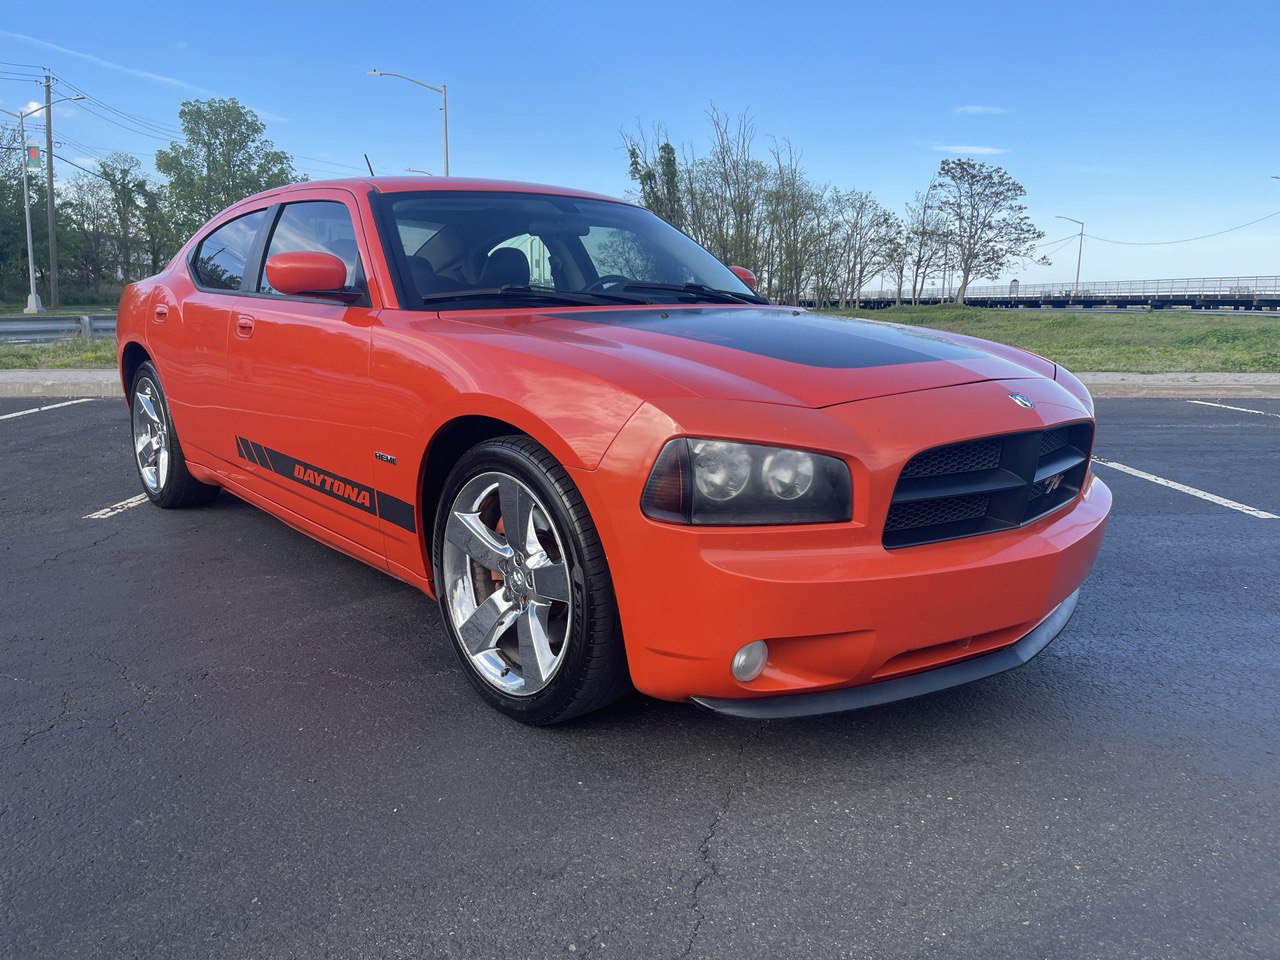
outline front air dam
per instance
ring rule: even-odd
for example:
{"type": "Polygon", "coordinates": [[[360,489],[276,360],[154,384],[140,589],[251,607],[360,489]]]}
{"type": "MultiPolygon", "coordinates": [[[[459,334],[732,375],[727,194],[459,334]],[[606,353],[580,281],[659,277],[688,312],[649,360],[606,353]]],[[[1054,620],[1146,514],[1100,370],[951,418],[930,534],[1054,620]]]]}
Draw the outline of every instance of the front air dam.
{"type": "Polygon", "coordinates": [[[847,688],[810,693],[739,699],[693,697],[693,702],[716,712],[749,719],[785,719],[835,713],[867,708],[936,692],[995,675],[1023,665],[1039,653],[1064,629],[1076,606],[1080,592],[1078,588],[1032,630],[1020,639],[998,650],[949,665],[902,677],[847,688]]]}

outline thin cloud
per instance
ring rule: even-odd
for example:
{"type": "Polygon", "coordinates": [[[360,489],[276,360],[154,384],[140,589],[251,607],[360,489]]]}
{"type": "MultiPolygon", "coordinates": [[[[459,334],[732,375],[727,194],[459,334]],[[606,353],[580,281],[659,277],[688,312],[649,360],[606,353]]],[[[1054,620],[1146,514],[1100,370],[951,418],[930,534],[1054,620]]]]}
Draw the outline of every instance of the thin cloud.
{"type": "Polygon", "coordinates": [[[1006,148],[982,145],[935,145],[933,149],[940,152],[956,154],[964,154],[976,156],[981,155],[996,155],[1008,152],[1006,148]]]}
{"type": "MultiPolygon", "coordinates": [[[[103,67],[154,82],[163,84],[209,97],[218,96],[216,92],[180,79],[130,67],[90,54],[64,47],[22,34],[0,30],[0,37],[13,39],[91,62],[103,67]]],[[[268,111],[250,107],[261,119],[276,122],[288,122],[288,118],[268,111]]]]}
{"type": "Polygon", "coordinates": [[[1004,114],[1008,112],[1005,108],[997,106],[987,105],[962,105],[954,108],[953,112],[959,114],[985,114],[989,115],[1000,114],[1004,114]]]}
{"type": "Polygon", "coordinates": [[[123,65],[91,54],[71,49],[23,34],[0,30],[0,36],[91,62],[103,67],[140,78],[201,94],[209,95],[213,92],[180,79],[123,65]]]}

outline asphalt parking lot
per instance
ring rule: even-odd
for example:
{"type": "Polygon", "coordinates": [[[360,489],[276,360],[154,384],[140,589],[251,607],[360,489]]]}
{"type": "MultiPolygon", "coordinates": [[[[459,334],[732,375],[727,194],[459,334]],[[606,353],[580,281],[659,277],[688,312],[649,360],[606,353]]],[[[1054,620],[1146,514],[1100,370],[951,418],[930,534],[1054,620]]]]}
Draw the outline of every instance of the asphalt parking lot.
{"type": "MultiPolygon", "coordinates": [[[[474,696],[445,644],[435,605],[410,588],[327,549],[226,494],[210,509],[182,512],[142,506],[83,520],[138,493],[123,402],[98,400],[5,418],[40,401],[0,399],[0,952],[11,957],[892,957],[1274,957],[1280,954],[1280,523],[1109,467],[1096,468],[1115,491],[1115,515],[1099,561],[1068,631],[1024,669],[928,698],[826,719],[754,724],[638,697],[570,726],[536,731],[505,720],[474,696]]],[[[1259,414],[1175,400],[1100,400],[1098,456],[1269,513],[1280,514],[1280,400],[1222,401],[1259,414]]]]}

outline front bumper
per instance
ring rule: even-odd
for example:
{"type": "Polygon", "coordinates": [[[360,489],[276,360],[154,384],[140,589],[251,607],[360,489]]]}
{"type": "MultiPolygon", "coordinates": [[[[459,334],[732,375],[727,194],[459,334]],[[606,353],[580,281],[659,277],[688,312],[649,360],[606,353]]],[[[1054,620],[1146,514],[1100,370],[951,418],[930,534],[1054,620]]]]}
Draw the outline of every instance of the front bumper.
{"type": "Polygon", "coordinates": [[[1078,588],[1038,625],[1019,640],[996,651],[922,672],[860,686],[813,693],[745,699],[691,698],[698,704],[716,712],[749,719],[780,719],[804,717],[863,709],[937,692],[998,674],[1025,664],[1044,649],[1065,627],[1075,609],[1079,595],[1078,588]]]}
{"type": "Polygon", "coordinates": [[[811,410],[724,401],[666,402],[661,410],[647,404],[632,418],[594,471],[573,471],[607,550],[633,684],[642,692],[662,699],[712,701],[804,695],[882,683],[987,655],[1026,637],[1078,590],[1093,565],[1111,508],[1111,491],[1091,473],[1076,500],[1022,527],[937,543],[886,550],[880,535],[898,472],[914,453],[943,443],[1089,418],[1083,402],[1049,379],[978,383],[811,410]],[[853,519],[848,523],[789,527],[689,527],[650,521],[638,509],[642,486],[663,441],[678,434],[787,444],[845,457],[855,483],[853,519]],[[745,683],[732,677],[729,661],[741,645],[766,640],[770,652],[763,674],[745,683]],[[1030,411],[1008,401],[1013,389],[1035,400],[1030,411]]]}

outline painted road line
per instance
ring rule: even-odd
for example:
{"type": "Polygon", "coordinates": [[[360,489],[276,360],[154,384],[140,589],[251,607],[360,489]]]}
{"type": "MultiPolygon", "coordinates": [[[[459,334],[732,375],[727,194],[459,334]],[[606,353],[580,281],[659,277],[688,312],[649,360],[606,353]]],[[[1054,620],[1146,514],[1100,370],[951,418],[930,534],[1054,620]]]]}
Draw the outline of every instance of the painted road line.
{"type": "Polygon", "coordinates": [[[82,519],[106,519],[145,502],[149,499],[146,494],[141,494],[92,513],[83,517],[82,519]]]}
{"type": "Polygon", "coordinates": [[[1103,465],[1119,471],[1199,498],[1249,515],[1261,519],[1280,519],[1280,515],[1274,514],[1173,481],[1145,472],[1123,464],[1094,457],[1093,463],[1103,465]]]}
{"type": "Polygon", "coordinates": [[[1214,407],[1235,411],[1280,418],[1280,414],[1276,413],[1212,402],[1195,400],[1188,400],[1189,403],[1214,407]]]}
{"type": "Polygon", "coordinates": [[[0,420],[5,420],[20,417],[45,411],[93,401],[98,398],[81,398],[29,409],[11,413],[0,415],[0,420]]]}

